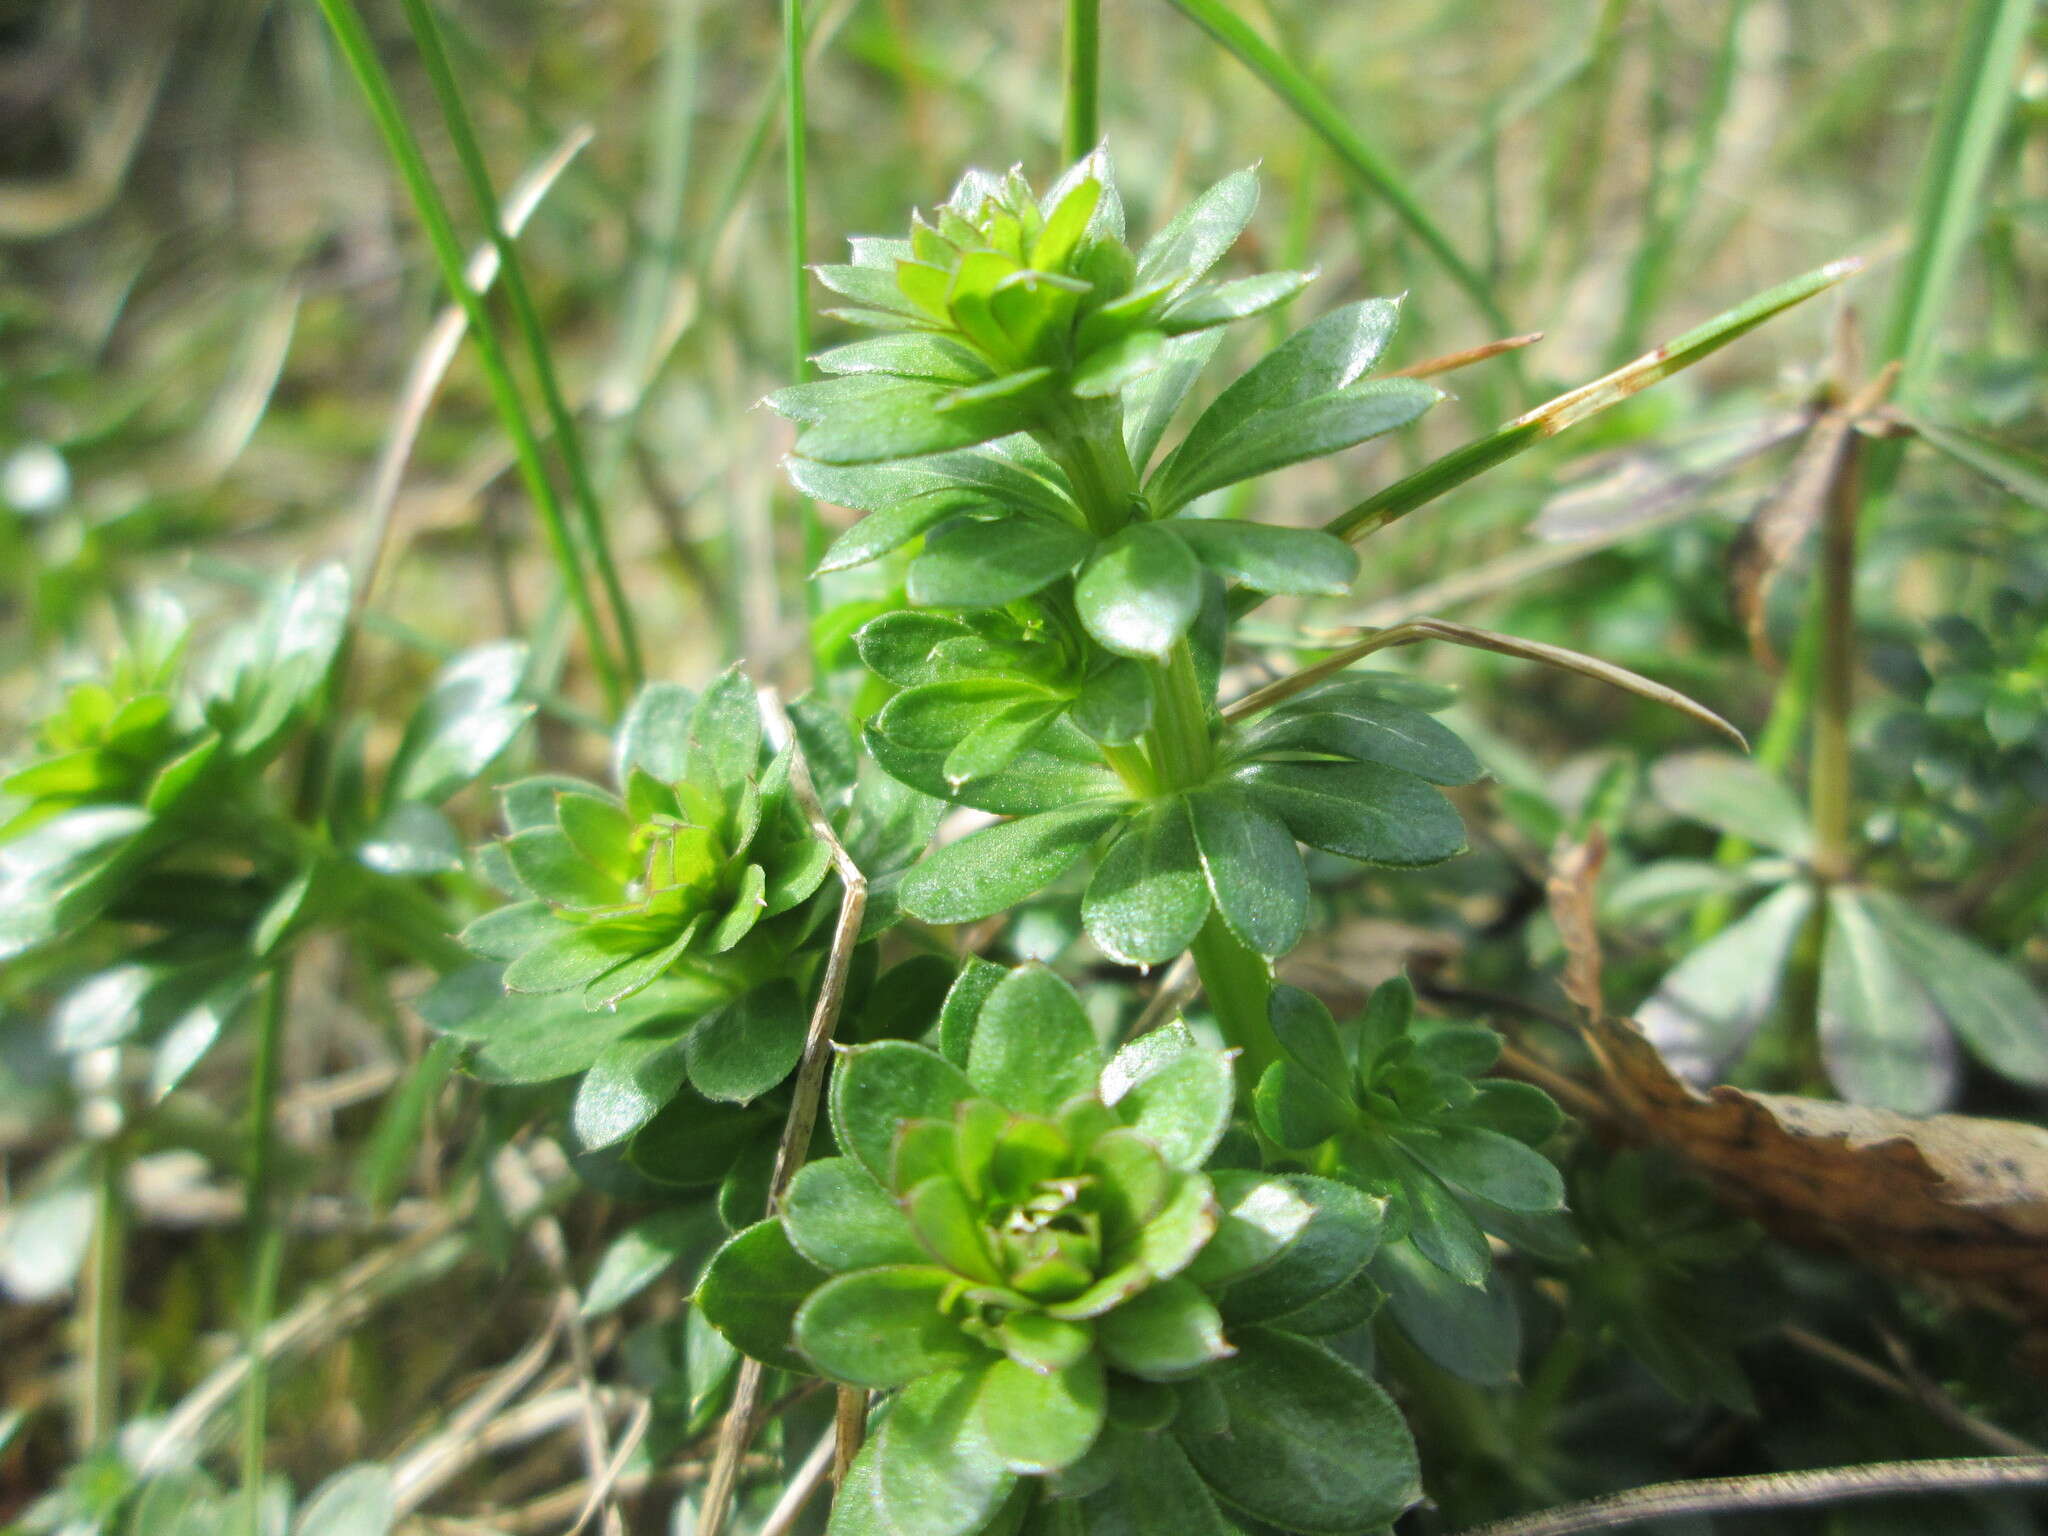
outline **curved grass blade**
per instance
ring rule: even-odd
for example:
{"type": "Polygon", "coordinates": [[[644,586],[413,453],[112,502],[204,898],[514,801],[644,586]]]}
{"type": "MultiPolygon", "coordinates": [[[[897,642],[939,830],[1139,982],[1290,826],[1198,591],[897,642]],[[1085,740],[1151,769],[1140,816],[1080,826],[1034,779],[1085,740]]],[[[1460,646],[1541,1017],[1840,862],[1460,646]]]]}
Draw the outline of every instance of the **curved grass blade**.
{"type": "Polygon", "coordinates": [[[1462,255],[1429,214],[1392,164],[1354,129],[1317,86],[1299,68],[1255,32],[1221,0],[1169,0],[1179,10],[1260,78],[1279,99],[1322,137],[1346,168],[1383,200],[1423,244],[1496,330],[1505,334],[1516,330],[1497,304],[1485,279],[1462,255]]]}

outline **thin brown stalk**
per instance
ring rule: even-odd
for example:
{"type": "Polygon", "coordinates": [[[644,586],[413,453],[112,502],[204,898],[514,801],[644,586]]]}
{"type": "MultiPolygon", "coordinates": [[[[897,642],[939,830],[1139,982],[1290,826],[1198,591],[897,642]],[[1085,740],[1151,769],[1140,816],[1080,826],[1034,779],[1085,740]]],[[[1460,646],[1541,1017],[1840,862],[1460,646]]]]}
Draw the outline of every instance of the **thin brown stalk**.
{"type": "Polygon", "coordinates": [[[2041,1447],[1967,1411],[1917,1371],[1905,1357],[1898,1341],[1887,1335],[1886,1343],[1900,1369],[1897,1374],[1817,1333],[1789,1324],[1781,1326],[1779,1335],[1796,1348],[1894,1396],[1918,1404],[1932,1416],[2002,1455],[2039,1456],[2046,1454],[2041,1447]]]}
{"type": "Polygon", "coordinates": [[[1652,1520],[1829,1505],[1876,1497],[2048,1488],[2048,1455],[1940,1459],[1879,1463],[1810,1470],[1658,1484],[1467,1529],[1461,1536],[1577,1536],[1586,1532],[1621,1529],[1652,1520]]]}
{"type": "Polygon", "coordinates": [[[1539,331],[1496,340],[1473,347],[1423,360],[1388,372],[1387,377],[1427,378],[1458,370],[1511,351],[1519,350],[1543,339],[1546,333],[1539,331]]]}
{"type": "MultiPolygon", "coordinates": [[[[844,890],[831,946],[793,1087],[792,1103],[777,1150],[768,1193],[768,1211],[773,1214],[807,1154],[816,1125],[824,1079],[853,954],[865,911],[868,882],[833,830],[819,802],[800,749],[792,754],[792,788],[813,830],[829,847],[844,890]]],[[[742,1362],[731,1404],[724,1419],[699,1515],[698,1536],[720,1536],[728,1519],[742,1459],[754,1429],[764,1369],[752,1359],[742,1362]]],[[[794,731],[778,698],[764,689],[763,710],[771,736],[779,742],[794,742],[794,731]]],[[[860,1422],[841,1413],[834,1431],[839,1460],[850,1460],[860,1422]]]]}
{"type": "Polygon", "coordinates": [[[1679,692],[1619,666],[1568,649],[1432,618],[1420,618],[1370,633],[1319,662],[1258,689],[1224,711],[1224,719],[1235,721],[1275,706],[1376,651],[1435,639],[1531,661],[1584,675],[1668,707],[1726,735],[1746,751],[1747,741],[1739,730],[1716,713],[1679,692]]]}

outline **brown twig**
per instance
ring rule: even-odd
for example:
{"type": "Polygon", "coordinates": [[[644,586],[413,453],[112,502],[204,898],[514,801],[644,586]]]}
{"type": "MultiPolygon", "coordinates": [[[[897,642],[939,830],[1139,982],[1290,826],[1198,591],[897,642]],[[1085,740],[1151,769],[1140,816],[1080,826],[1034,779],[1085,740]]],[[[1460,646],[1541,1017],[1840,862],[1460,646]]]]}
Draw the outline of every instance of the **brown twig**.
{"type": "Polygon", "coordinates": [[[1872,1497],[2048,1488],[2048,1455],[1938,1459],[1877,1463],[1833,1468],[1663,1483],[1466,1529],[1460,1536],[1576,1536],[1580,1533],[1618,1529],[1648,1521],[1680,1517],[1827,1505],[1872,1497]]]}
{"type": "MultiPolygon", "coordinates": [[[[837,837],[820,804],[788,716],[772,690],[763,689],[760,703],[772,740],[792,746],[791,786],[814,832],[827,844],[842,883],[842,898],[823,977],[794,1082],[791,1106],[778,1147],[770,1181],[767,1208],[773,1214],[807,1153],[815,1129],[823,1083],[854,950],[861,929],[867,898],[867,880],[837,837]]],[[[752,1434],[763,1373],[760,1363],[749,1358],[741,1365],[732,1401],[724,1419],[699,1515],[698,1536],[720,1536],[728,1517],[741,1461],[752,1434]]],[[[840,1460],[850,1460],[848,1417],[841,1414],[834,1432],[840,1460]]],[[[857,1418],[850,1433],[858,1436],[857,1418]]]]}
{"type": "Polygon", "coordinates": [[[1968,1412],[1923,1376],[1903,1356],[1903,1347],[1889,1335],[1884,1339],[1901,1372],[1896,1375],[1870,1360],[1822,1336],[1788,1323],[1780,1328],[1780,1335],[1795,1347],[1893,1395],[1920,1405],[1932,1416],[2003,1455],[2036,1456],[2047,1454],[2038,1446],[1968,1412]]]}
{"type": "Polygon", "coordinates": [[[1539,331],[1496,340],[1473,347],[1423,360],[1388,372],[1385,377],[1427,378],[1464,368],[1499,355],[1525,347],[1543,339],[1546,333],[1539,331]]]}

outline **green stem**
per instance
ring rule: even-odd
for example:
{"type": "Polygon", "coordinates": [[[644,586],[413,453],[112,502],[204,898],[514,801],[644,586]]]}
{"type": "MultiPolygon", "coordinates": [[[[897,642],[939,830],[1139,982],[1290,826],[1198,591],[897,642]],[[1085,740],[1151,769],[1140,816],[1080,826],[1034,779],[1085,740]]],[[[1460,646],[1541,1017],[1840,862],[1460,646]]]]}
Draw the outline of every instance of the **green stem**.
{"type": "Polygon", "coordinates": [[[550,352],[516,247],[506,230],[496,192],[451,67],[438,24],[426,0],[401,0],[458,158],[499,261],[503,286],[539,387],[556,445],[569,479],[585,541],[610,605],[628,683],[637,685],[644,673],[635,625],[613,557],[577,427],[556,377],[550,352]]]}
{"type": "MultiPolygon", "coordinates": [[[[805,75],[805,29],[802,0],[783,0],[786,204],[791,351],[790,378],[800,384],[810,376],[811,338],[808,317],[808,274],[807,109],[805,75]]],[[[805,496],[799,499],[805,574],[815,570],[827,547],[827,532],[815,502],[805,496]]],[[[808,613],[814,622],[823,610],[825,594],[822,582],[811,578],[804,583],[808,613]]],[[[820,655],[813,654],[814,675],[822,678],[827,670],[820,655]]]]}
{"type": "Polygon", "coordinates": [[[266,1462],[269,1369],[263,1343],[274,1309],[282,1256],[283,1232],[276,1207],[274,1125],[284,1021],[291,971],[289,958],[276,962],[266,983],[251,1070],[251,1101],[245,1201],[248,1250],[245,1331],[247,1371],[242,1404],[241,1478],[247,1531],[260,1531],[266,1462]]]}
{"type": "Polygon", "coordinates": [[[78,1448],[82,1454],[108,1444],[118,1431],[121,1375],[122,1291],[127,1225],[122,1183],[128,1156],[124,1137],[116,1136],[101,1148],[97,1166],[95,1219],[85,1314],[86,1335],[84,1342],[85,1383],[79,1421],[78,1448]]]}
{"type": "Polygon", "coordinates": [[[1812,753],[1809,781],[1809,808],[1815,836],[1814,868],[1824,882],[1845,879],[1851,870],[1851,762],[1849,728],[1852,703],[1855,644],[1854,588],[1857,530],[1862,493],[1862,438],[1851,433],[1829,495],[1822,534],[1812,753]]]}
{"type": "Polygon", "coordinates": [[[465,311],[496,412],[512,444],[519,475],[535,507],[588,643],[593,668],[614,708],[622,698],[617,668],[559,499],[544,467],[538,442],[482,300],[465,276],[465,255],[418,144],[398,104],[393,86],[352,0],[317,0],[413,201],[447,289],[465,311]]]}
{"type": "Polygon", "coordinates": [[[1065,74],[1063,152],[1068,165],[1087,156],[1099,141],[1099,0],[1068,0],[1064,49],[1065,74]]]}
{"type": "Polygon", "coordinates": [[[1219,914],[1213,910],[1191,948],[1204,990],[1226,1044],[1238,1050],[1237,1070],[1240,1083],[1249,1093],[1268,1066],[1280,1059],[1280,1046],[1270,1024],[1269,1005],[1273,982],[1270,964],[1236,936],[1219,914]]]}
{"type": "Polygon", "coordinates": [[[1176,644],[1166,664],[1154,669],[1155,715],[1153,764],[1164,788],[1185,790],[1206,780],[1213,762],[1208,704],[1196,673],[1189,643],[1184,639],[1176,644]]]}

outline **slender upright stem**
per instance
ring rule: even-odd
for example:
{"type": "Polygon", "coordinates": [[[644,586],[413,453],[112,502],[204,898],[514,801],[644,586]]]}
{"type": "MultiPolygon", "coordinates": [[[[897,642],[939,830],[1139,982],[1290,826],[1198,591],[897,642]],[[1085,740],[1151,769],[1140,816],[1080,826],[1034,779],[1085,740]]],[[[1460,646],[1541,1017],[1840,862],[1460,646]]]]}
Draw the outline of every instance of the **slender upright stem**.
{"type": "Polygon", "coordinates": [[[503,287],[539,387],[556,446],[569,479],[585,544],[606,593],[628,682],[636,685],[644,674],[637,634],[613,557],[574,415],[568,408],[553,367],[551,355],[515,245],[506,230],[495,188],[450,64],[438,23],[427,0],[401,0],[458,158],[489,237],[499,256],[503,287]]]}
{"type": "Polygon", "coordinates": [[[1850,435],[1842,464],[1833,482],[1824,516],[1819,578],[1821,584],[1814,695],[1814,716],[1809,802],[1815,837],[1814,868],[1822,880],[1842,880],[1850,871],[1851,774],[1849,720],[1852,701],[1855,645],[1854,586],[1858,519],[1862,497],[1862,438],[1850,435]]]}
{"type": "Polygon", "coordinates": [[[85,1310],[84,1375],[77,1434],[78,1449],[82,1455],[109,1442],[118,1429],[121,1370],[122,1281],[126,1247],[126,1213],[122,1185],[128,1159],[125,1138],[117,1134],[99,1149],[95,1191],[95,1214],[85,1310]]]}
{"type": "Polygon", "coordinates": [[[1270,964],[1234,934],[1218,913],[1212,912],[1191,948],[1206,997],[1227,1045],[1238,1049],[1237,1070],[1240,1083],[1248,1089],[1254,1087],[1267,1066],[1280,1059],[1280,1049],[1270,1023],[1269,1006],[1273,983],[1270,964]]]}
{"type": "Polygon", "coordinates": [[[266,1463],[269,1363],[263,1344],[275,1306],[284,1235],[276,1207],[274,1120],[280,1073],[280,1056],[291,969],[288,958],[275,963],[265,986],[251,1070],[251,1100],[245,1201],[248,1251],[248,1278],[246,1290],[245,1345],[248,1363],[243,1395],[241,1476],[248,1531],[259,1531],[266,1463]]]}
{"type": "Polygon", "coordinates": [[[494,407],[512,444],[519,476],[536,508],[607,697],[616,705],[622,699],[618,670],[559,498],[545,470],[538,442],[485,306],[466,276],[464,252],[418,144],[398,104],[392,83],[352,0],[317,0],[413,201],[447,289],[466,312],[494,407]]]}
{"type": "Polygon", "coordinates": [[[1100,74],[1099,19],[1100,0],[1068,0],[1064,50],[1065,70],[1063,148],[1065,159],[1070,164],[1086,156],[1099,141],[1099,78],[1100,74]]]}

